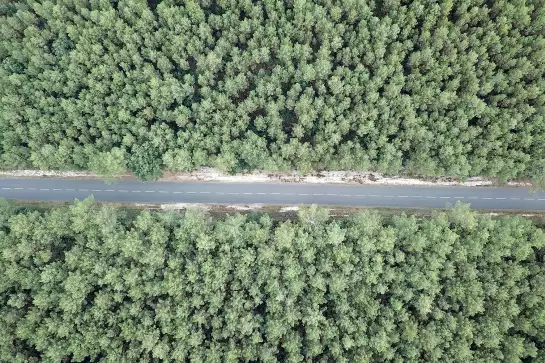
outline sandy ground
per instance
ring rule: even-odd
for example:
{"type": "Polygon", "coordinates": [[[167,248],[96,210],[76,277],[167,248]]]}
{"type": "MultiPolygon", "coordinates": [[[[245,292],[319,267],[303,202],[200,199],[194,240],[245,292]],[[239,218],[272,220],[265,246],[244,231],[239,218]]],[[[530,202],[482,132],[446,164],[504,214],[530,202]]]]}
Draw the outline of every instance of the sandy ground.
{"type": "Polygon", "coordinates": [[[284,207],[279,210],[279,212],[294,212],[299,210],[299,207],[297,206],[286,206],[288,207],[284,207]]]}
{"type": "MultiPolygon", "coordinates": [[[[265,206],[262,204],[245,204],[223,205],[214,205],[195,203],[167,203],[165,204],[160,204],[159,208],[163,210],[185,210],[189,208],[196,208],[201,209],[206,211],[210,211],[215,209],[226,212],[249,211],[257,211],[261,210],[265,206]]],[[[153,206],[157,207],[157,205],[149,204],[142,204],[141,206],[153,206]]]]}
{"type": "Polygon", "coordinates": [[[395,177],[385,177],[379,173],[369,172],[326,171],[304,176],[293,173],[271,173],[257,172],[245,174],[237,174],[231,175],[222,173],[213,168],[202,168],[192,173],[183,174],[181,173],[168,173],[160,180],[177,181],[199,181],[232,182],[261,183],[269,182],[292,183],[336,184],[362,184],[385,185],[423,185],[476,186],[488,186],[494,184],[494,181],[483,178],[471,178],[464,182],[459,182],[452,178],[442,178],[426,179],[395,177]]]}
{"type": "MultiPolygon", "coordinates": [[[[303,183],[326,184],[355,184],[384,185],[461,186],[490,186],[499,184],[494,180],[480,177],[474,177],[461,182],[451,177],[424,178],[387,177],[379,173],[367,172],[326,171],[304,176],[294,173],[274,173],[258,172],[243,174],[225,174],[216,169],[205,167],[190,173],[174,173],[168,172],[158,181],[193,181],[253,183],[303,183]]],[[[71,172],[28,170],[17,170],[13,171],[0,171],[0,177],[22,177],[35,178],[46,177],[76,179],[96,179],[98,175],[87,172],[71,172]]],[[[508,182],[506,186],[521,187],[531,187],[531,183],[521,182],[508,182]]],[[[121,180],[135,180],[131,174],[119,175],[121,180]]]]}
{"type": "Polygon", "coordinates": [[[31,170],[13,170],[9,171],[0,171],[0,176],[9,177],[17,177],[38,178],[42,177],[63,178],[83,178],[96,179],[97,175],[93,173],[87,172],[63,171],[53,171],[31,170]]]}
{"type": "MultiPolygon", "coordinates": [[[[189,208],[198,208],[207,211],[212,207],[210,205],[194,203],[168,203],[166,204],[160,204],[159,208],[163,210],[185,210],[189,208]]],[[[148,206],[157,207],[156,205],[150,204],[145,204],[143,205],[148,206]]]]}

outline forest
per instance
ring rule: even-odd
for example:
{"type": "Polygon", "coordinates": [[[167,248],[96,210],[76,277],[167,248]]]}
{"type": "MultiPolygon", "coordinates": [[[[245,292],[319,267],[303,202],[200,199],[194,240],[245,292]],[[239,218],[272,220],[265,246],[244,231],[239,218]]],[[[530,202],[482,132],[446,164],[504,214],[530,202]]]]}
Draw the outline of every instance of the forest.
{"type": "Polygon", "coordinates": [[[22,168],[90,170],[106,176],[130,170],[140,179],[156,179],[164,170],[187,171],[203,166],[213,166],[229,172],[253,170],[310,172],[316,170],[371,170],[392,174],[468,176],[481,175],[500,178],[545,178],[545,0],[312,0],[157,0],[52,0],[18,2],[0,0],[0,168],[22,168]]]}
{"type": "Polygon", "coordinates": [[[545,358],[545,232],[530,221],[519,217],[497,219],[477,214],[462,204],[424,220],[404,215],[386,218],[370,210],[342,220],[329,220],[327,211],[313,206],[300,209],[297,220],[279,222],[266,214],[230,215],[215,220],[200,210],[177,212],[130,211],[97,205],[91,198],[73,205],[40,211],[0,202],[0,362],[13,362],[343,362],[542,362],[545,358]]]}

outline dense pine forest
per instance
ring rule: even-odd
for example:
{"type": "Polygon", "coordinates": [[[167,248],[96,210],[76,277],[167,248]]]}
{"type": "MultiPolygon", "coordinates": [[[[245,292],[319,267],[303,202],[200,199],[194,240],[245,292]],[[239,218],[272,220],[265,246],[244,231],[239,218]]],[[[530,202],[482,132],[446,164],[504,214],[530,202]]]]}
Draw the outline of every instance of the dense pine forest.
{"type": "Polygon", "coordinates": [[[402,215],[387,221],[371,211],[340,221],[329,221],[326,211],[311,207],[300,211],[298,221],[276,222],[266,215],[233,215],[217,221],[196,210],[181,214],[142,211],[135,215],[109,207],[100,207],[89,200],[49,211],[18,210],[12,205],[0,202],[0,362],[159,362],[496,362],[543,361],[545,357],[545,233],[527,220],[515,217],[496,220],[477,215],[464,205],[424,221],[402,215]]]}
{"type": "Polygon", "coordinates": [[[186,1],[102,0],[65,0],[16,3],[2,0],[0,8],[0,166],[4,168],[85,169],[107,175],[130,169],[141,179],[155,179],[163,170],[186,171],[206,164],[228,171],[261,170],[374,170],[387,173],[466,176],[483,175],[507,178],[545,176],[545,0],[343,0],[190,0],[186,1]]]}

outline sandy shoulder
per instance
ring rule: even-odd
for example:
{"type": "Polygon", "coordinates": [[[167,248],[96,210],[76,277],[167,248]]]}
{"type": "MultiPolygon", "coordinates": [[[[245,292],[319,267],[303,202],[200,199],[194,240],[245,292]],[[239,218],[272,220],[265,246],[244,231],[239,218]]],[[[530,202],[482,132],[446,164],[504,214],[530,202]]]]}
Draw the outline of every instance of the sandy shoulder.
{"type": "MultiPolygon", "coordinates": [[[[375,172],[326,171],[316,173],[309,175],[300,175],[296,172],[288,173],[257,172],[242,174],[226,174],[214,168],[204,167],[189,173],[179,173],[167,172],[158,181],[193,181],[239,183],[294,183],[327,184],[392,185],[437,186],[463,186],[467,187],[490,186],[499,184],[495,180],[481,177],[473,177],[461,182],[453,178],[446,177],[426,178],[388,177],[375,172]]],[[[43,178],[76,179],[100,179],[95,173],[76,171],[52,171],[30,170],[13,170],[11,171],[0,171],[0,177],[43,178]]],[[[531,183],[525,182],[508,182],[506,186],[521,187],[531,187],[531,183]]],[[[136,180],[130,173],[118,176],[122,180],[136,180]]]]}

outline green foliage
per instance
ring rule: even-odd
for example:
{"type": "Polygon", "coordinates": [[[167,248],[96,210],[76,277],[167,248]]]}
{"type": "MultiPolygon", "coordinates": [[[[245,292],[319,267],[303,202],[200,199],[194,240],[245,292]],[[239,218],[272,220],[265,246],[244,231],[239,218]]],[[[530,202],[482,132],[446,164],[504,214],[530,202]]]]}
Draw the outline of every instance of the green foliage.
{"type": "Polygon", "coordinates": [[[316,204],[307,207],[305,206],[299,206],[298,217],[301,223],[311,226],[315,224],[321,224],[329,219],[329,213],[327,209],[318,207],[316,204]]]}
{"type": "Polygon", "coordinates": [[[533,178],[531,180],[532,184],[532,188],[536,191],[540,191],[545,190],[545,169],[540,172],[535,174],[533,178]]]}
{"type": "Polygon", "coordinates": [[[118,148],[114,148],[110,151],[97,153],[89,158],[89,169],[110,184],[126,171],[125,152],[118,148]]]}
{"type": "Polygon", "coordinates": [[[15,14],[18,8],[22,8],[24,6],[22,1],[14,0],[0,0],[0,16],[11,15],[15,14]]]}
{"type": "Polygon", "coordinates": [[[215,221],[199,210],[189,210],[184,215],[143,211],[132,217],[111,207],[98,208],[91,199],[45,212],[19,211],[0,203],[0,362],[32,361],[110,361],[114,362],[167,361],[358,362],[473,361],[543,361],[545,338],[545,233],[521,217],[496,220],[477,215],[461,204],[426,221],[401,215],[386,223],[377,213],[365,212],[343,221],[330,221],[316,206],[302,210],[298,222],[273,223],[269,217],[234,215],[215,221]]]}
{"type": "Polygon", "coordinates": [[[158,179],[162,175],[160,154],[154,146],[149,143],[145,143],[145,144],[134,146],[129,162],[129,166],[137,178],[145,181],[158,179]]]}
{"type": "Polygon", "coordinates": [[[0,198],[0,229],[2,229],[7,223],[10,216],[14,213],[15,209],[14,205],[10,202],[3,198],[0,198]]]}
{"type": "Polygon", "coordinates": [[[316,169],[373,170],[389,173],[468,176],[479,175],[497,176],[503,180],[515,177],[541,177],[543,170],[543,146],[545,142],[545,17],[543,0],[485,2],[481,0],[338,2],[330,0],[264,1],[81,1],[65,0],[9,4],[3,0],[0,23],[0,168],[32,167],[46,169],[97,168],[95,157],[121,147],[129,152],[128,167],[143,179],[155,179],[163,168],[186,171],[205,164],[229,171],[258,169],[311,171],[316,169]]]}

